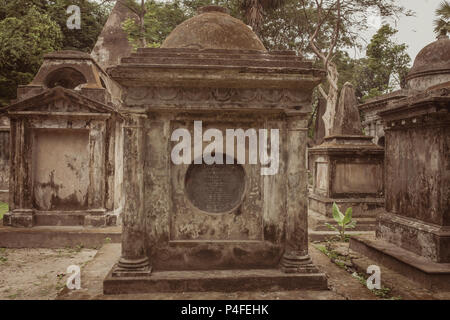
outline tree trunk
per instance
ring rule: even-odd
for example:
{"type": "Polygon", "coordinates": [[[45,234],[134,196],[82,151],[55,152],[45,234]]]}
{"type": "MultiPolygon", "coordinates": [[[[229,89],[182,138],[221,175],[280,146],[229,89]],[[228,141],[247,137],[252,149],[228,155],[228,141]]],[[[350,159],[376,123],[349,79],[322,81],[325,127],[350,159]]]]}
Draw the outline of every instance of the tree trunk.
{"type": "Polygon", "coordinates": [[[145,27],[144,20],[146,11],[145,6],[145,0],[141,0],[141,11],[139,16],[140,32],[140,39],[141,45],[143,48],[147,46],[146,40],[145,37],[145,27]]]}
{"type": "Polygon", "coordinates": [[[329,85],[330,83],[328,93],[326,97],[327,105],[326,110],[322,118],[324,122],[325,130],[325,136],[329,136],[332,129],[337,107],[339,95],[338,88],[338,78],[339,76],[335,64],[329,63],[328,67],[327,78],[329,85]]]}

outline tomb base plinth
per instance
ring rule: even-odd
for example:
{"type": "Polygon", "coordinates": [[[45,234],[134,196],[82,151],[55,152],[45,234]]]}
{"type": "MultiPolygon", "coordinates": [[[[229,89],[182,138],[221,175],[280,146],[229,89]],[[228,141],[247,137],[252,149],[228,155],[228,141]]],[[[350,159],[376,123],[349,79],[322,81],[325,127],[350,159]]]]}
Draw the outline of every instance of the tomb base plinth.
{"type": "Polygon", "coordinates": [[[5,214],[3,221],[3,226],[8,226],[22,228],[28,228],[40,226],[66,226],[105,227],[115,226],[117,223],[117,215],[105,212],[106,210],[90,212],[92,211],[41,211],[30,209],[17,209],[5,214]]]}
{"type": "Polygon", "coordinates": [[[250,269],[248,270],[221,270],[199,271],[155,271],[149,276],[137,275],[133,277],[123,276],[117,276],[114,269],[106,277],[103,284],[104,294],[130,294],[160,292],[206,292],[210,291],[219,292],[254,291],[277,291],[306,290],[327,290],[327,280],[325,274],[321,273],[285,273],[277,269],[250,269]]]}
{"type": "Polygon", "coordinates": [[[318,195],[310,194],[308,201],[309,203],[308,219],[309,233],[310,240],[323,240],[339,236],[339,232],[330,230],[327,224],[334,225],[337,223],[332,216],[332,209],[333,203],[337,204],[342,212],[345,212],[350,206],[352,209],[352,213],[353,219],[356,223],[355,228],[347,230],[353,235],[356,234],[364,234],[371,233],[375,234],[376,226],[376,216],[383,210],[384,204],[384,199],[372,197],[366,198],[335,199],[324,197],[318,195]]]}
{"type": "Polygon", "coordinates": [[[291,254],[285,254],[282,258],[280,264],[281,271],[285,273],[317,273],[319,272],[308,255],[300,255],[289,253],[291,254]]]}
{"type": "Polygon", "coordinates": [[[330,236],[326,224],[336,225],[332,215],[333,203],[336,203],[343,214],[348,208],[352,207],[352,216],[356,223],[356,228],[351,231],[374,231],[376,226],[376,215],[384,206],[384,192],[383,175],[384,149],[371,142],[371,137],[356,135],[337,135],[326,137],[323,144],[308,150],[309,163],[313,179],[313,184],[308,196],[310,230],[317,232],[323,231],[325,235],[330,236]]]}
{"type": "Polygon", "coordinates": [[[122,277],[126,278],[133,277],[143,277],[150,276],[152,272],[152,268],[149,263],[149,258],[145,257],[141,259],[129,259],[121,258],[117,264],[113,267],[112,272],[112,277],[122,277]]]}
{"type": "Polygon", "coordinates": [[[365,236],[359,235],[350,238],[350,249],[363,255],[375,261],[380,263],[384,266],[401,274],[423,285],[425,289],[436,290],[450,290],[450,263],[438,263],[409,251],[389,242],[373,236],[365,236]]]}
{"type": "Polygon", "coordinates": [[[34,210],[30,209],[17,209],[19,210],[14,210],[5,214],[3,220],[3,224],[6,226],[18,227],[27,228],[33,227],[36,223],[36,219],[34,210]]]}

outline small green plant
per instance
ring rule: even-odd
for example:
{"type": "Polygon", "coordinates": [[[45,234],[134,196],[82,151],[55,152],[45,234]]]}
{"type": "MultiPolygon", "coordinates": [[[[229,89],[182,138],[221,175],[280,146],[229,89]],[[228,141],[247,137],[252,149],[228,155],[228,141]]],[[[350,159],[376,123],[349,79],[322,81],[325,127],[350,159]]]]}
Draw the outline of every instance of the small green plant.
{"type": "Polygon", "coordinates": [[[337,224],[337,227],[334,226],[326,222],[326,226],[332,230],[335,231],[339,232],[340,240],[345,242],[348,238],[346,234],[346,229],[350,229],[355,228],[357,222],[352,219],[352,209],[351,207],[346,210],[345,215],[342,213],[336,203],[333,203],[333,217],[337,224]]]}
{"type": "Polygon", "coordinates": [[[7,213],[9,211],[9,207],[7,203],[1,202],[0,203],[0,220],[2,220],[5,213],[7,213]]]}
{"type": "Polygon", "coordinates": [[[6,248],[0,248],[0,263],[6,263],[8,260],[6,256],[9,255],[6,252],[6,248]]]}
{"type": "Polygon", "coordinates": [[[105,238],[105,241],[103,241],[107,244],[112,242],[112,239],[109,237],[105,238]]]}

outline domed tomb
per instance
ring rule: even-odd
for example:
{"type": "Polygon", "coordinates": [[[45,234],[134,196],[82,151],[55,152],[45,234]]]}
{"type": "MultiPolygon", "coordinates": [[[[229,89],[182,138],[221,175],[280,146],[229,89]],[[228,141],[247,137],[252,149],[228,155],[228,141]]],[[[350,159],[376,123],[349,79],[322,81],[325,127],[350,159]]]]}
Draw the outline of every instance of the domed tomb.
{"type": "Polygon", "coordinates": [[[161,48],[183,48],[206,49],[252,50],[266,51],[265,47],[251,28],[238,19],[234,18],[228,14],[226,9],[218,6],[207,6],[199,9],[199,14],[196,16],[183,22],[175,28],[162,44],[161,48]]]}
{"type": "Polygon", "coordinates": [[[438,40],[428,45],[421,50],[415,59],[413,67],[407,77],[409,88],[417,90],[425,90],[430,87],[446,82],[450,81],[450,40],[448,36],[443,33],[438,39],[438,40]]]}

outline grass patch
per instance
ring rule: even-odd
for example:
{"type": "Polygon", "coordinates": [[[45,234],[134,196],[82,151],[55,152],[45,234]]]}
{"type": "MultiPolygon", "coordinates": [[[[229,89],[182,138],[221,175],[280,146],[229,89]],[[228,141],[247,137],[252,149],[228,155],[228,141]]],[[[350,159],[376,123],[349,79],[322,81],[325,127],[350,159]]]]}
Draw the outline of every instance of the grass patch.
{"type": "Polygon", "coordinates": [[[381,289],[368,289],[366,283],[368,276],[364,274],[355,271],[351,263],[351,258],[344,256],[333,250],[331,245],[333,241],[326,241],[325,245],[321,244],[314,244],[314,247],[327,256],[333,263],[342,268],[352,275],[353,279],[354,278],[375,295],[381,299],[390,300],[401,300],[402,298],[398,296],[393,296],[391,288],[386,287],[382,286],[381,289]]]}
{"type": "Polygon", "coordinates": [[[7,262],[8,261],[7,256],[8,255],[6,251],[6,248],[0,248],[0,264],[3,264],[7,262]]]}
{"type": "MultiPolygon", "coordinates": [[[[375,295],[380,298],[386,300],[402,300],[402,298],[398,296],[393,296],[392,291],[392,289],[387,287],[382,286],[381,289],[367,289],[369,290],[375,295]]],[[[367,275],[357,272],[355,272],[351,275],[355,278],[364,286],[367,287],[367,275]]]]}
{"type": "Polygon", "coordinates": [[[0,220],[2,220],[5,213],[7,213],[9,209],[9,205],[7,203],[1,202],[0,203],[0,220]]]}

